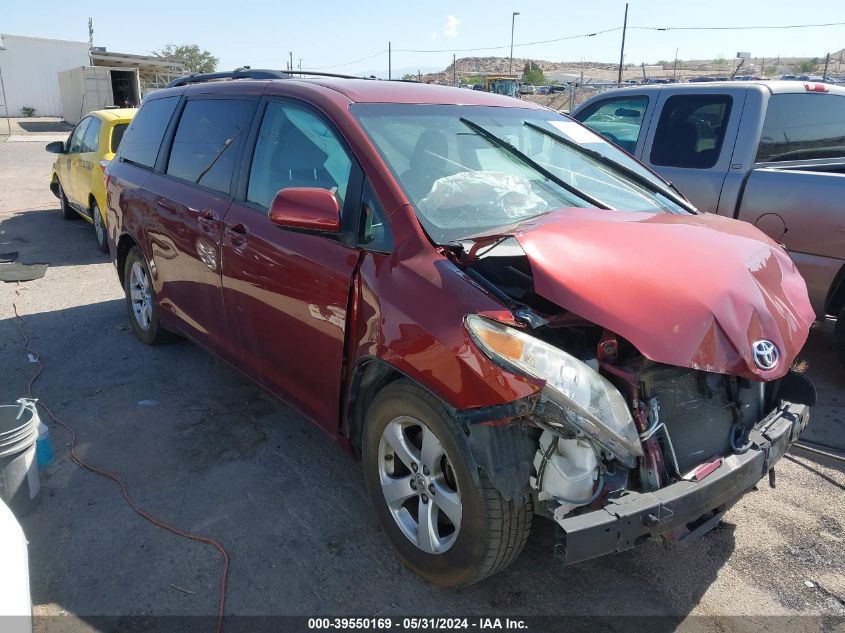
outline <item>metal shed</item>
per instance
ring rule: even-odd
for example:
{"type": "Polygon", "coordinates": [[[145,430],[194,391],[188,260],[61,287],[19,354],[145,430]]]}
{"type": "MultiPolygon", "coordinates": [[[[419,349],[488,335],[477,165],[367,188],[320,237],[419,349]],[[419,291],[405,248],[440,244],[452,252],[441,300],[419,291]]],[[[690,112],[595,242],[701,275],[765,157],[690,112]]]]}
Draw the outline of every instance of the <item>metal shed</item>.
{"type": "Polygon", "coordinates": [[[0,73],[2,77],[4,90],[0,94],[0,116],[19,117],[23,107],[35,108],[35,116],[62,116],[62,106],[57,74],[70,67],[90,64],[88,43],[36,37],[0,34],[0,73]]]}
{"type": "Polygon", "coordinates": [[[83,66],[61,71],[58,75],[58,83],[60,87],[63,117],[68,123],[75,124],[89,112],[110,107],[136,107],[140,105],[141,93],[137,68],[115,68],[88,66],[83,66]]]}

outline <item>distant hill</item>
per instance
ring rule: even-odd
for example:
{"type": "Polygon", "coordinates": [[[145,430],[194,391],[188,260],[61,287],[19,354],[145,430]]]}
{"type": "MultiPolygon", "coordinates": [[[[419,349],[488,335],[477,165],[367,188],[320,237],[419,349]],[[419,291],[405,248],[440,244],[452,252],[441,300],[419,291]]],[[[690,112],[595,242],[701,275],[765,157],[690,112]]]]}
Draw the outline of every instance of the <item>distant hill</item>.
{"type": "MultiPolygon", "coordinates": [[[[618,64],[613,62],[587,61],[580,62],[564,61],[557,62],[532,58],[514,57],[511,65],[510,57],[464,57],[456,60],[454,74],[459,80],[463,77],[508,73],[511,68],[513,73],[520,73],[528,60],[535,63],[552,78],[564,74],[584,75],[585,81],[617,79],[618,64]]],[[[648,66],[626,64],[623,69],[623,78],[662,77],[675,75],[679,78],[701,75],[712,75],[729,76],[734,70],[739,60],[727,58],[706,60],[678,60],[676,69],[674,61],[648,66]]],[[[823,67],[825,54],[812,58],[786,57],[756,57],[743,64],[739,74],[777,75],[796,72],[802,62],[813,60],[819,64],[819,68],[823,67]]],[[[422,81],[452,83],[454,65],[450,64],[442,71],[423,74],[422,81]]],[[[845,48],[831,54],[829,72],[838,74],[845,71],[845,48]]]]}

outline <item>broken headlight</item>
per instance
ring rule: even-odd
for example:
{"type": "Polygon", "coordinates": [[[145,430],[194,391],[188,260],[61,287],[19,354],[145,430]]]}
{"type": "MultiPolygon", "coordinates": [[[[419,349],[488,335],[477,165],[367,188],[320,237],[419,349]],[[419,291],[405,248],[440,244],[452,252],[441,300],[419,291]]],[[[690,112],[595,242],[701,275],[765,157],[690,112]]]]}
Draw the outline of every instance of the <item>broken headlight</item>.
{"type": "Polygon", "coordinates": [[[504,368],[544,380],[547,384],[544,393],[561,407],[567,422],[595,440],[629,467],[634,465],[634,457],[642,455],[642,448],[630,410],[622,395],[609,381],[589,366],[558,348],[516,329],[476,315],[468,315],[466,319],[466,326],[473,339],[491,360],[504,368]]]}

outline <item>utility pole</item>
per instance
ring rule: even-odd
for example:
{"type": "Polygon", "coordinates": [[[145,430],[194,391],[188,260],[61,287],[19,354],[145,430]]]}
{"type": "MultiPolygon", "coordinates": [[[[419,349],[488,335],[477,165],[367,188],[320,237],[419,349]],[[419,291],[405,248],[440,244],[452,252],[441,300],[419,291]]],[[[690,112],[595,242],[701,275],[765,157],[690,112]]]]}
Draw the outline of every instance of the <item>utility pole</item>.
{"type": "Polygon", "coordinates": [[[515,17],[521,14],[518,12],[512,12],[512,29],[511,38],[510,53],[509,74],[513,74],[513,45],[514,37],[515,17]]]}
{"type": "Polygon", "coordinates": [[[676,51],[674,61],[673,75],[673,79],[677,80],[677,74],[678,54],[678,48],[676,48],[676,51]]]}
{"type": "Polygon", "coordinates": [[[830,53],[827,53],[826,58],[824,69],[823,78],[824,81],[827,81],[828,77],[828,71],[830,59],[830,53]]]}
{"type": "Polygon", "coordinates": [[[293,63],[293,55],[291,50],[289,53],[290,60],[290,64],[289,67],[292,72],[294,68],[293,63]]]}
{"type": "Polygon", "coordinates": [[[93,48],[93,35],[94,31],[93,26],[93,20],[90,16],[88,19],[89,41],[89,49],[93,48]]]}
{"type": "Polygon", "coordinates": [[[626,37],[627,23],[628,3],[626,3],[624,16],[623,27],[622,41],[621,46],[619,67],[618,72],[618,86],[621,86],[622,82],[622,77],[624,57],[625,39],[626,37]]]}
{"type": "Polygon", "coordinates": [[[457,86],[456,73],[456,56],[453,52],[453,86],[457,86]]]}
{"type": "Polygon", "coordinates": [[[392,44],[389,40],[388,45],[388,80],[392,80],[392,44]]]}

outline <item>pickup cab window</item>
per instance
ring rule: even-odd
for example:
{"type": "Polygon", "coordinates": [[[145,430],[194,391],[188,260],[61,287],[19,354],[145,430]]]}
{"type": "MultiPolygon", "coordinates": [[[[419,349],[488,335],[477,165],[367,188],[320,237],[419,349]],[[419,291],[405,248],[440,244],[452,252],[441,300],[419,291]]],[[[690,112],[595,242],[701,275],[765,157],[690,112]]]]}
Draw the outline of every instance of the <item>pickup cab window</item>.
{"type": "Polygon", "coordinates": [[[757,162],[771,162],[845,157],[845,96],[822,93],[776,94],[770,98],[756,158],[757,162]]]}
{"type": "Polygon", "coordinates": [[[631,96],[630,97],[616,98],[598,101],[580,112],[576,118],[592,129],[631,154],[634,153],[642,127],[644,115],[648,105],[648,96],[631,96]]]}
{"type": "Polygon", "coordinates": [[[649,162],[655,165],[673,167],[707,169],[713,167],[719,158],[730,113],[732,99],[729,95],[706,94],[702,95],[678,95],[669,97],[664,104],[655,133],[649,162]]]}

